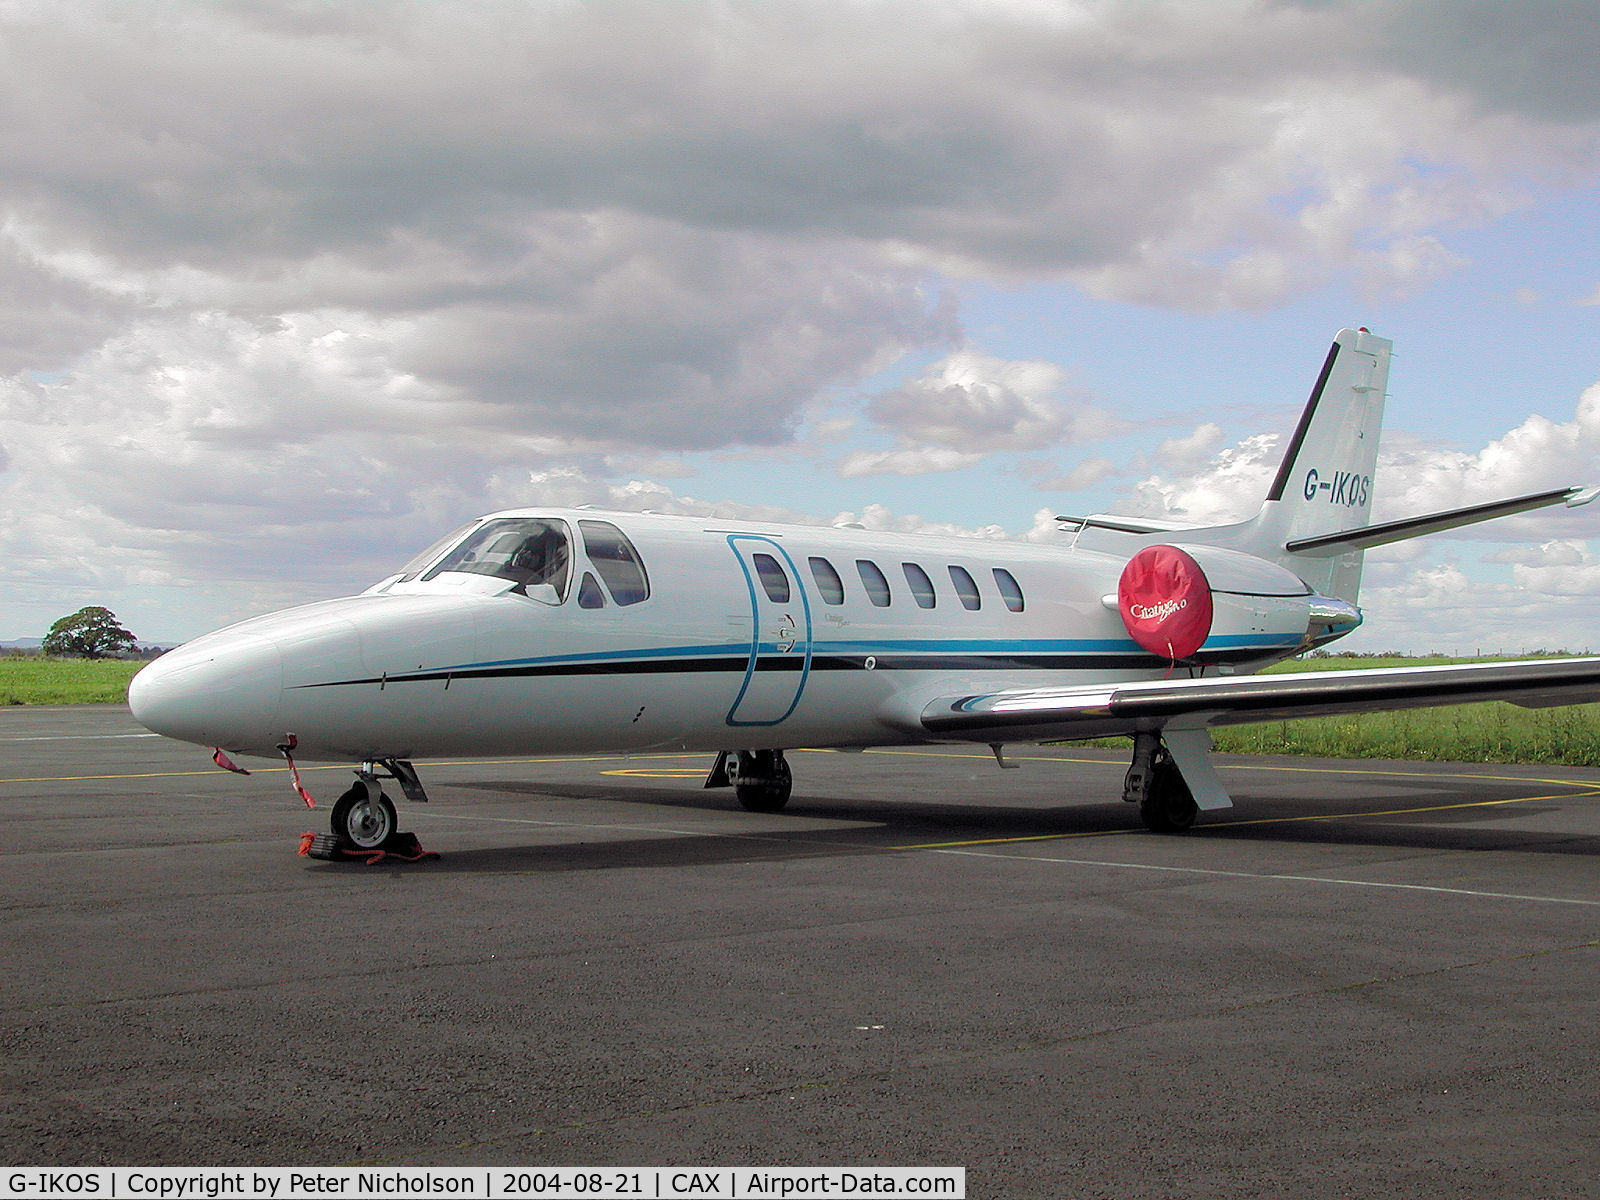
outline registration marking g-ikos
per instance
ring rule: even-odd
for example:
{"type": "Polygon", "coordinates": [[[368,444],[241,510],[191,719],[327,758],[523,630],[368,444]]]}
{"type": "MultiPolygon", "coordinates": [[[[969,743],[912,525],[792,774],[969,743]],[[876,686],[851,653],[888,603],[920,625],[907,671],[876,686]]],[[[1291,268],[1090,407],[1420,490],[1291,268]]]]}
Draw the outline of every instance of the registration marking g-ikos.
{"type": "Polygon", "coordinates": [[[1306,501],[1316,501],[1321,494],[1333,506],[1362,507],[1368,504],[1370,499],[1372,480],[1370,476],[1351,472],[1334,472],[1331,480],[1323,479],[1318,469],[1312,468],[1306,474],[1303,494],[1306,501]]]}

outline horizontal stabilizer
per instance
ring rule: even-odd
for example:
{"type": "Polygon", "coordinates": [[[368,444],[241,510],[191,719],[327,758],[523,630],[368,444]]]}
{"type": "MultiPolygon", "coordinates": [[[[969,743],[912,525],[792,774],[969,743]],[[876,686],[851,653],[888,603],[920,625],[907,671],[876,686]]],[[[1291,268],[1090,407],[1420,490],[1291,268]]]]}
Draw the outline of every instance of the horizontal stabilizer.
{"type": "Polygon", "coordinates": [[[1092,514],[1088,516],[1058,516],[1054,519],[1069,532],[1081,532],[1088,529],[1101,529],[1130,534],[1163,534],[1191,530],[1199,527],[1169,521],[1101,514],[1092,514]]]}
{"type": "Polygon", "coordinates": [[[1361,550],[1563,503],[1570,507],[1586,504],[1600,495],[1600,488],[1569,487],[1550,491],[1402,520],[1373,525],[1289,541],[1284,545],[1287,552],[1315,557],[1329,557],[1354,550],[1361,550]]]}
{"type": "Polygon", "coordinates": [[[1579,658],[1198,678],[1058,688],[1015,689],[936,700],[924,707],[920,723],[928,733],[949,739],[983,741],[1025,741],[1068,740],[1156,730],[1177,719],[1190,726],[1230,725],[1366,711],[1383,711],[1504,699],[1528,707],[1600,701],[1600,658],[1579,658]]]}

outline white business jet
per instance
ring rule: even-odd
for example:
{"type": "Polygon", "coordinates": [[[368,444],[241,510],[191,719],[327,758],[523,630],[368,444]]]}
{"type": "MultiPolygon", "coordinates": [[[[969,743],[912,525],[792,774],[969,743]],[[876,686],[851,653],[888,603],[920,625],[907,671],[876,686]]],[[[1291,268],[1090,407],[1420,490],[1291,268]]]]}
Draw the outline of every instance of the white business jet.
{"type": "Polygon", "coordinates": [[[1368,524],[1391,343],[1363,329],[1338,333],[1260,512],[1244,523],[1196,528],[1110,516],[1061,518],[1061,544],[1047,545],[573,509],[514,510],[485,516],[445,538],[366,592],[251,619],[183,645],[142,669],[129,690],[133,715],[152,731],[233,754],[359,763],[356,782],[332,809],[333,836],[346,848],[377,848],[395,831],[396,812],[380,781],[392,778],[409,800],[427,799],[411,760],[432,757],[689,750],[717,754],[705,786],[732,786],[745,808],[775,812],[791,795],[785,749],[955,742],[989,744],[1003,767],[1005,744],[1129,735],[1134,747],[1123,793],[1152,831],[1179,832],[1231,801],[1207,758],[1211,726],[1495,698],[1537,707],[1600,699],[1600,658],[1263,675],[1252,672],[1348,634],[1364,619],[1356,602],[1366,548],[1544,506],[1587,503],[1597,492],[1574,486],[1396,522],[1368,524]]]}

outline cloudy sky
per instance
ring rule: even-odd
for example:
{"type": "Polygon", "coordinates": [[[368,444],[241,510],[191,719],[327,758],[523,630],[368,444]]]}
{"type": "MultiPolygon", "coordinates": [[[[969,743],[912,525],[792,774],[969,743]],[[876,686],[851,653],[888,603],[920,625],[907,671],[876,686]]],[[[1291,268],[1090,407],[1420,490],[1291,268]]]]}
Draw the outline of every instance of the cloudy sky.
{"type": "MultiPolygon", "coordinates": [[[[273,606],[360,590],[458,522],[497,507],[553,501],[1051,538],[1052,514],[1113,511],[1200,521],[1252,512],[1336,329],[1363,324],[1397,342],[1377,515],[1397,516],[1600,478],[1600,6],[1490,0],[1184,0],[424,2],[0,2],[0,639],[35,636],[80,604],[108,604],[142,640],[175,641],[273,606]]],[[[1600,516],[1594,507],[1541,514],[1372,555],[1355,649],[1600,648],[1600,516]]]]}

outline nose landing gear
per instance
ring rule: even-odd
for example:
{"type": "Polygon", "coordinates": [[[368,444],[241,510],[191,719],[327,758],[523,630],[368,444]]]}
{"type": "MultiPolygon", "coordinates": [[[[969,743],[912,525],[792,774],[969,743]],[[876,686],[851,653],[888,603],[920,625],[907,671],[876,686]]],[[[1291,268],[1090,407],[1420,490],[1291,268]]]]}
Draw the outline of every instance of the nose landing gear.
{"type": "Polygon", "coordinates": [[[340,848],[361,851],[379,850],[399,833],[396,807],[384,793],[379,773],[381,767],[385,776],[398,782],[407,800],[426,802],[428,798],[411,763],[405,760],[384,759],[364,763],[357,773],[356,782],[339,799],[332,810],[331,823],[332,834],[340,848]]]}
{"type": "Polygon", "coordinates": [[[332,810],[331,823],[332,831],[341,847],[360,850],[373,850],[381,848],[383,844],[397,829],[397,814],[393,803],[385,796],[377,779],[363,772],[349,790],[341,796],[332,810]]]}

